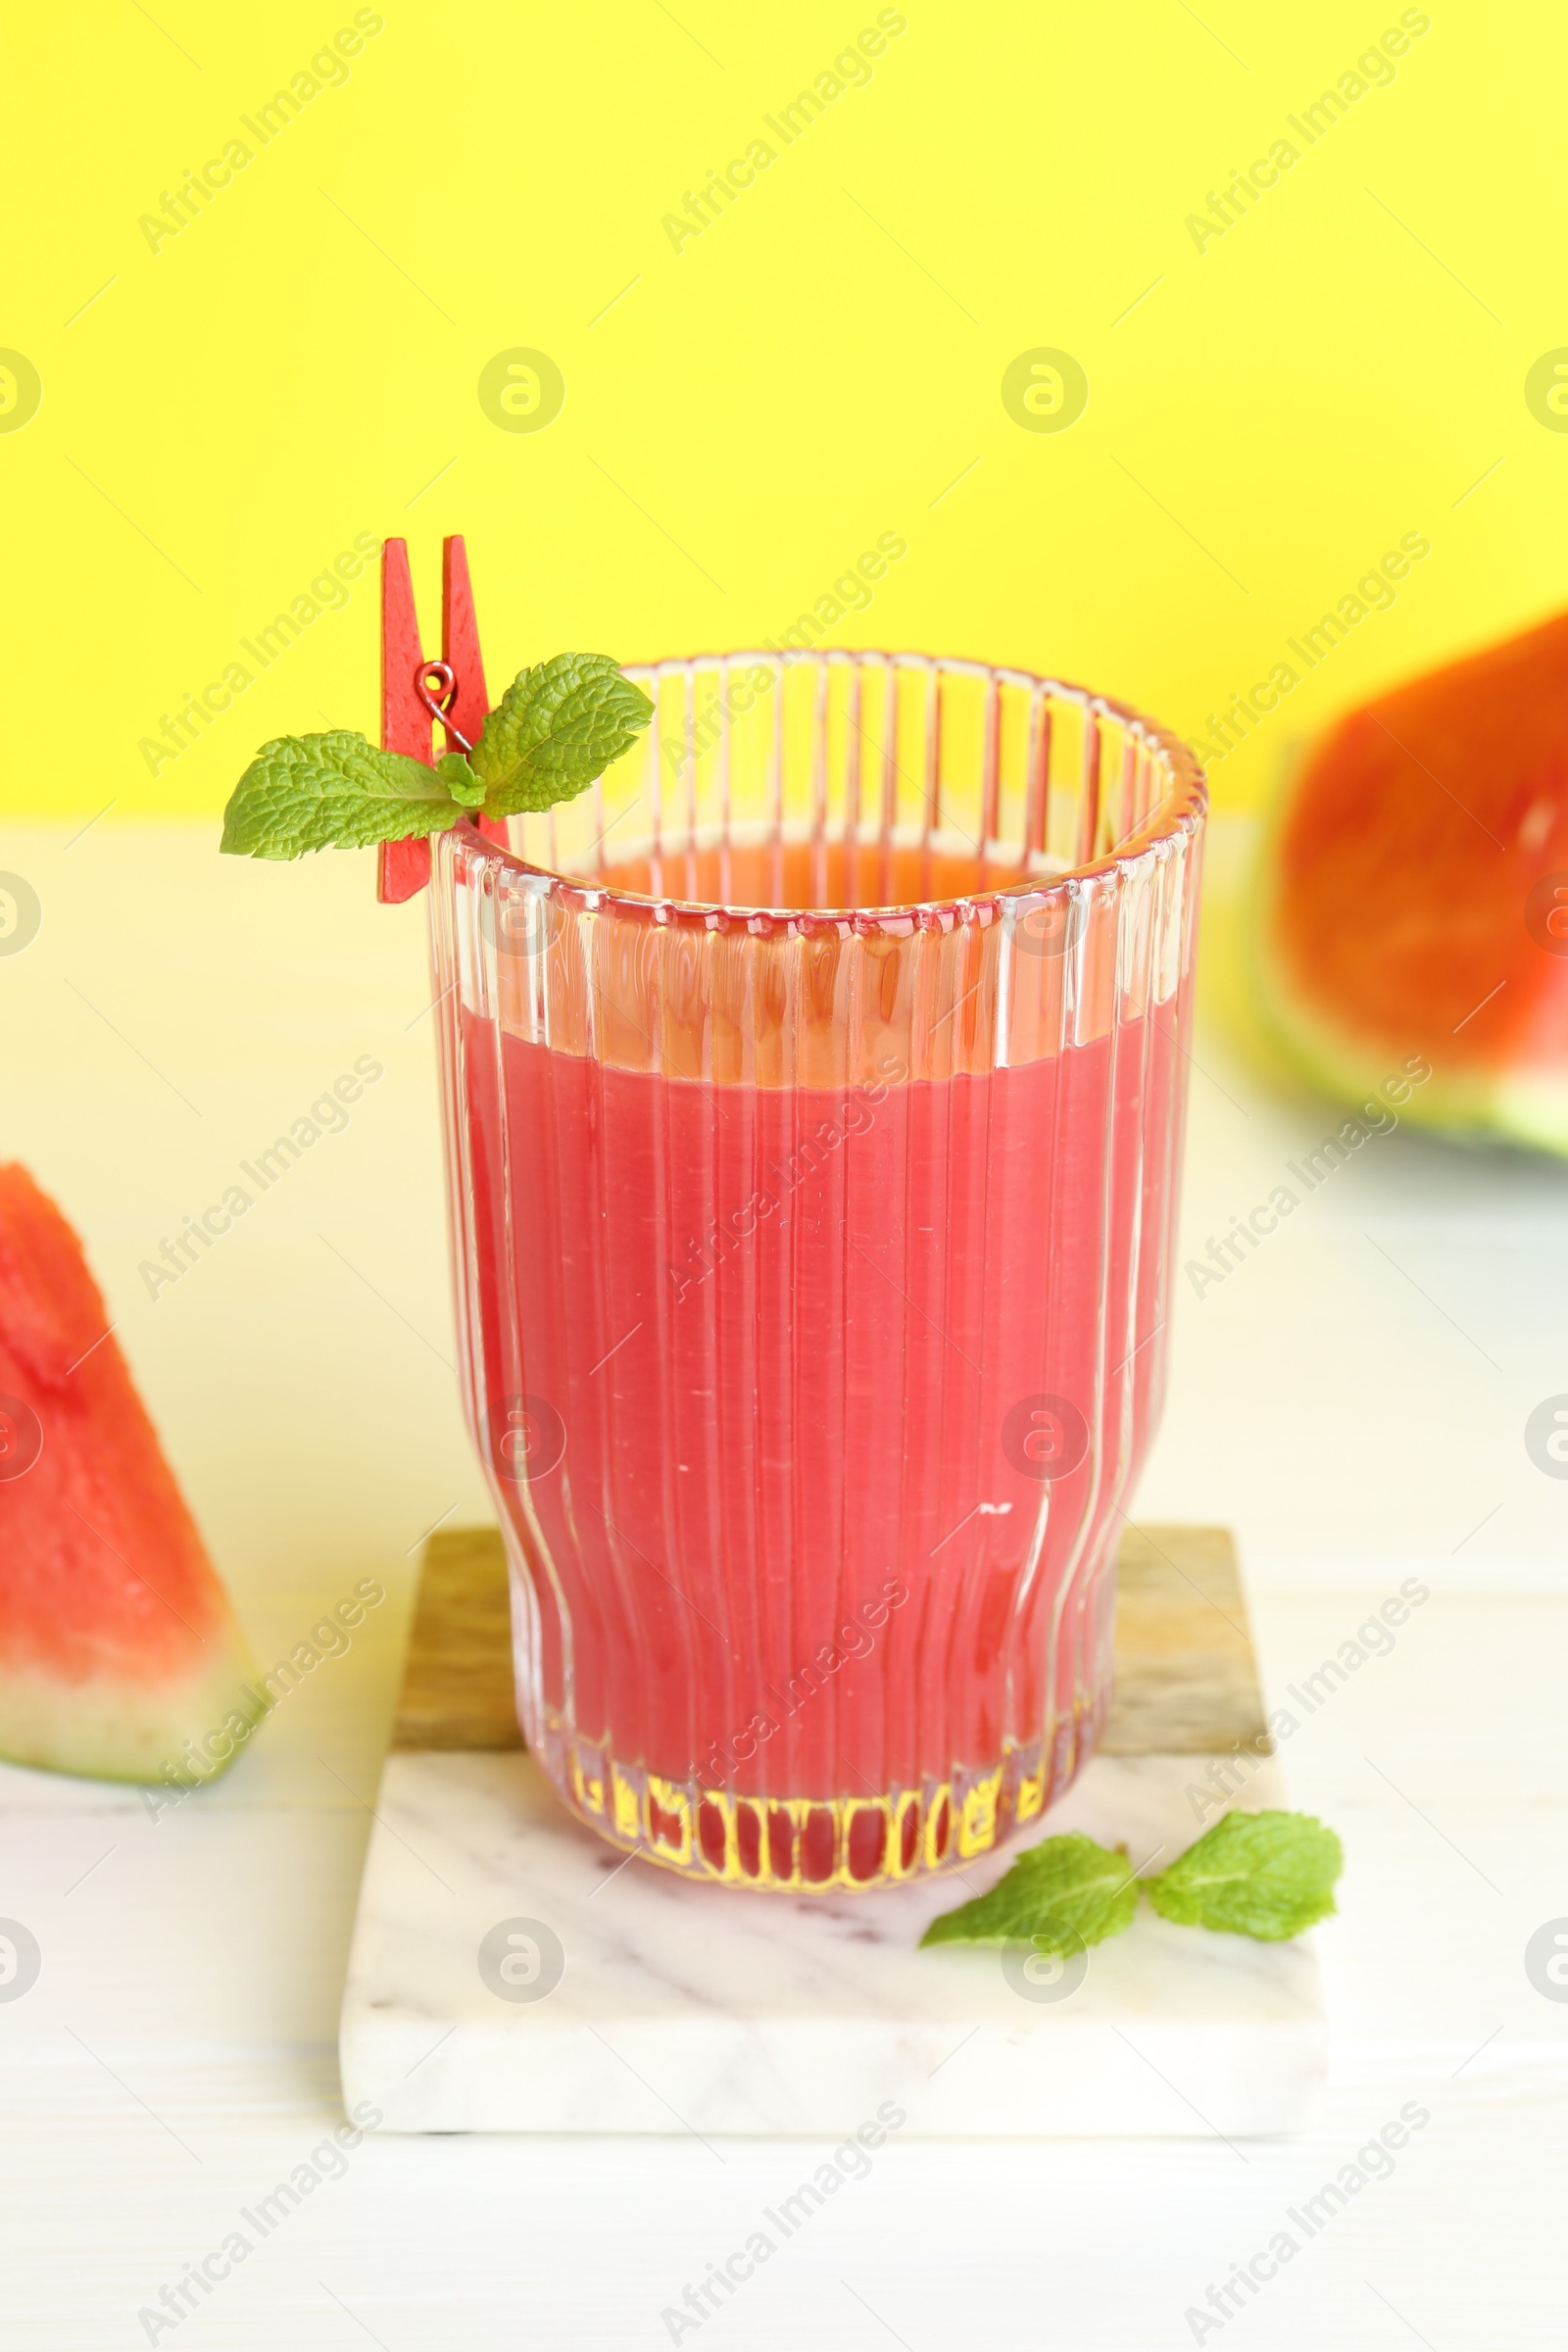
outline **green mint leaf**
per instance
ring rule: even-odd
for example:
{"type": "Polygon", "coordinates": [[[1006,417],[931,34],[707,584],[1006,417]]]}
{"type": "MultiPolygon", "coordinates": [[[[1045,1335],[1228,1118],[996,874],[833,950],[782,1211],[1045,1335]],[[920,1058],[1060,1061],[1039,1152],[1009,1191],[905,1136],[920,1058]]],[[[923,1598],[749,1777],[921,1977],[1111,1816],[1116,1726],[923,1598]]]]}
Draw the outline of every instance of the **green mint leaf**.
{"type": "Polygon", "coordinates": [[[1038,1951],[1066,1954],[1123,1932],[1133,1921],[1138,1899],[1138,1882],[1131,1871],[1125,1849],[1112,1851],[1077,1832],[1054,1837],[1024,1853],[990,1892],[933,1920],[921,1939],[922,1946],[953,1942],[996,1944],[1032,1943],[1038,1951]]]}
{"type": "Polygon", "coordinates": [[[580,793],[626,750],[653,715],[653,703],[606,656],[564,654],[520,672],[485,720],[472,755],[472,767],[485,785],[484,813],[491,817],[546,808],[580,793]]]}
{"type": "Polygon", "coordinates": [[[485,797],[485,786],[475,774],[466,757],[463,753],[449,752],[441,755],[435,763],[436,772],[444,782],[454,802],[464,808],[476,808],[481,807],[485,797]]]}
{"type": "Polygon", "coordinates": [[[220,851],[281,860],[330,847],[353,847],[432,834],[454,823],[460,811],[442,774],[411,757],[378,750],[356,732],[336,731],[323,734],[281,738],[265,745],[242,776],[225,808],[220,851]]]}
{"type": "Polygon", "coordinates": [[[1310,1815],[1282,1811],[1229,1812],[1163,1873],[1143,1883],[1157,1912],[1175,1922],[1268,1940],[1287,1940],[1335,1911],[1334,1886],[1343,1867],[1343,1849],[1338,1836],[1310,1815]]]}

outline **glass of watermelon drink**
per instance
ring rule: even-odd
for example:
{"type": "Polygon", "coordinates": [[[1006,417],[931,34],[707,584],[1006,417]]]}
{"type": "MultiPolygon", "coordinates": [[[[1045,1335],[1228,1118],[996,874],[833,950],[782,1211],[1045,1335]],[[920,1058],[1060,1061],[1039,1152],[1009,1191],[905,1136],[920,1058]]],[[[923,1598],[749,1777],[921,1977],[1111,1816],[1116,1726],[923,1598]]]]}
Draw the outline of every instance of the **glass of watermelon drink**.
{"type": "Polygon", "coordinates": [[[465,1405],[499,1511],[511,1564],[519,1712],[527,1743],[567,1805],[608,1839],[698,1878],[760,1888],[867,1887],[960,1864],[1044,1809],[1092,1752],[1109,1696],[1113,1546],[1160,1409],[1204,794],[1199,770],[1173,737],[1099,695],[974,662],[832,651],[795,657],[744,652],[626,669],[656,703],[650,732],[580,801],[510,821],[510,849],[462,824],[437,837],[432,917],[465,1405]]]}

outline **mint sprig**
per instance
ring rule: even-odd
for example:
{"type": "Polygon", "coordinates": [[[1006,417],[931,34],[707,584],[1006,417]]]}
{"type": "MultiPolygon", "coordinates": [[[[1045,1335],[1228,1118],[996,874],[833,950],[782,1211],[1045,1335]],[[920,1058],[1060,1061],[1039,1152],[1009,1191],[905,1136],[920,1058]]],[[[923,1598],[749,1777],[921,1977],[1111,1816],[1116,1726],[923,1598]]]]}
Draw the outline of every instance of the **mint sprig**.
{"type": "Polygon", "coordinates": [[[472,755],[472,768],[485,787],[484,813],[491,818],[544,808],[578,793],[625,751],[652,716],[653,705],[607,657],[564,654],[521,671],[484,721],[472,755]]]}
{"type": "Polygon", "coordinates": [[[1023,1854],[990,1892],[933,1920],[921,1939],[922,1946],[946,1943],[1031,1944],[1037,1952],[1063,1956],[1122,1932],[1132,1924],[1141,1888],[1160,1915],[1174,1922],[1267,1940],[1287,1940],[1335,1911],[1334,1887],[1343,1868],[1343,1849],[1338,1835],[1307,1814],[1276,1811],[1227,1813],[1162,1873],[1141,1880],[1131,1874],[1125,1849],[1111,1850],[1077,1833],[1054,1837],[1023,1854]]]}
{"type": "Polygon", "coordinates": [[[283,860],[330,847],[350,848],[431,835],[447,829],[471,809],[493,818],[548,808],[579,794],[628,748],[653,715],[653,704],[607,657],[567,654],[521,671],[486,718],[471,756],[446,752],[431,765],[406,755],[379,750],[351,730],[278,739],[264,746],[240,779],[225,808],[220,848],[225,853],[283,860]]]}
{"type": "Polygon", "coordinates": [[[1130,1925],[1138,1904],[1138,1885],[1125,1849],[1109,1850],[1079,1832],[1052,1838],[1021,1855],[991,1892],[935,1919],[925,1932],[921,1945],[955,1942],[1003,1944],[1032,1942],[1037,1950],[1064,1953],[1120,1933],[1130,1925]]]}
{"type": "Polygon", "coordinates": [[[1288,1940],[1335,1911],[1334,1887],[1344,1866],[1340,1837],[1310,1815],[1281,1811],[1231,1812],[1222,1817],[1164,1872],[1143,1883],[1157,1913],[1173,1922],[1268,1940],[1288,1940]]]}
{"type": "Polygon", "coordinates": [[[227,853],[285,859],[329,847],[353,847],[434,832],[455,820],[460,811],[442,773],[410,757],[376,750],[356,732],[336,731],[268,742],[251,762],[225,808],[220,848],[227,853]]]}

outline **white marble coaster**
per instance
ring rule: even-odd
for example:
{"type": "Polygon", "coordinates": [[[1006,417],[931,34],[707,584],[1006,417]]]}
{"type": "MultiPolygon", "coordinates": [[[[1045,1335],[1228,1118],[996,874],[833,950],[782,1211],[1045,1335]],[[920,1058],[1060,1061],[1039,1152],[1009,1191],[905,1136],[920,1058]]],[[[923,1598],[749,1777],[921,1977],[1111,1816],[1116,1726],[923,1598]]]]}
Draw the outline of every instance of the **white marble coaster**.
{"type": "MultiPolygon", "coordinates": [[[[1185,1791],[1207,1768],[1202,1754],[1100,1755],[1044,1822],[958,1875],[890,1890],[799,1897],[706,1886],[614,1851],[569,1818],[523,1752],[424,1750],[388,1756],[369,1846],[342,2015],[341,2063],[345,2102],[372,2101],[388,2131],[751,2134],[846,2138],[892,2101],[911,2133],[952,2136],[1261,2135],[1299,2128],[1327,2069],[1317,1966],[1306,1942],[1272,1946],[1162,1922],[1145,1905],[1129,1933],[1092,1950],[1080,1984],[1029,1985],[1016,1956],[990,1949],[915,1949],[931,1917],[993,1885],[1026,1843],[1067,1828],[1129,1846],[1134,1863],[1189,1844],[1200,1829],[1185,1791]]],[[[1245,1795],[1252,1808],[1285,1802],[1275,1765],[1254,1772],[1245,1795]]]]}

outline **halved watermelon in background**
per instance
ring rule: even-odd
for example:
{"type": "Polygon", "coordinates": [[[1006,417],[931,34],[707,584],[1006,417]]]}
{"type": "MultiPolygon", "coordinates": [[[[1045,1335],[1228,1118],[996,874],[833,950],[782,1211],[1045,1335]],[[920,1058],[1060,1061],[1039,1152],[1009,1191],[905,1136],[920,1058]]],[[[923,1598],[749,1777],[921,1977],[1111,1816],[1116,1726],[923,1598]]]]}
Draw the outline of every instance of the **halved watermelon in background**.
{"type": "Polygon", "coordinates": [[[170,1767],[183,1780],[215,1777],[264,1711],[244,1639],[133,1385],[74,1232],[21,1164],[0,1166],[0,1756],[28,1765],[120,1780],[160,1782],[170,1767]]]}
{"type": "Polygon", "coordinates": [[[1497,1136],[1568,1153],[1568,615],[1394,690],[1340,720],[1292,777],[1265,848],[1257,915],[1259,1013],[1300,1072],[1345,1102],[1366,1101],[1413,1056],[1429,1062],[1433,1074],[1402,1102],[1401,1117],[1472,1138],[1497,1136]]]}

